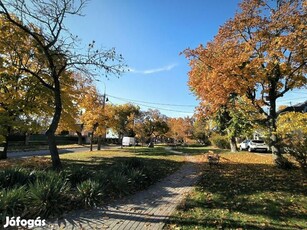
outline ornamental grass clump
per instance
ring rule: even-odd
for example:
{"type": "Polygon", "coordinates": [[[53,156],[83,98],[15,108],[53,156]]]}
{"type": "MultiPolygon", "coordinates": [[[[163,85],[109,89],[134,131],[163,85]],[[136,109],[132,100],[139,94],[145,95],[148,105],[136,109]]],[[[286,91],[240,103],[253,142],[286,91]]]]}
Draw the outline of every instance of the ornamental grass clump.
{"type": "Polygon", "coordinates": [[[0,187],[5,188],[11,188],[17,186],[22,186],[27,184],[28,182],[29,175],[29,171],[23,168],[9,168],[11,169],[6,169],[0,172],[0,187]]]}
{"type": "Polygon", "coordinates": [[[82,166],[81,167],[77,166],[74,166],[64,171],[64,174],[68,181],[71,183],[72,187],[74,187],[78,184],[91,178],[92,176],[91,172],[87,169],[82,166]]]}
{"type": "Polygon", "coordinates": [[[8,189],[2,189],[0,192],[0,223],[4,223],[5,217],[8,216],[24,216],[26,208],[26,191],[25,186],[20,186],[22,187],[16,187],[8,189]]]}
{"type": "Polygon", "coordinates": [[[100,203],[104,194],[102,190],[102,187],[100,183],[96,181],[89,179],[85,181],[84,181],[77,185],[77,198],[82,204],[82,205],[84,208],[95,207],[100,203]]]}
{"type": "Polygon", "coordinates": [[[123,172],[119,171],[120,172],[114,171],[111,175],[110,173],[109,182],[107,188],[107,194],[113,198],[118,197],[122,197],[125,195],[126,195],[130,194],[131,188],[130,189],[131,182],[130,182],[128,177],[123,172]]]}
{"type": "Polygon", "coordinates": [[[29,211],[29,216],[40,216],[41,218],[45,218],[62,214],[65,211],[70,209],[71,198],[70,191],[71,186],[67,181],[60,176],[53,172],[49,172],[47,177],[43,180],[38,179],[34,183],[29,185],[27,196],[28,205],[32,208],[29,211]]]}

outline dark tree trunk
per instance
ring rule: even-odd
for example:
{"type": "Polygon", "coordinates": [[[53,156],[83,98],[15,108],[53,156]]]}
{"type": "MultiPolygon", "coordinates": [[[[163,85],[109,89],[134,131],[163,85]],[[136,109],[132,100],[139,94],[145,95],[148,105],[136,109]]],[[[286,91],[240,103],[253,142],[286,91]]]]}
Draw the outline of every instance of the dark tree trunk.
{"type": "Polygon", "coordinates": [[[48,133],[47,136],[48,143],[51,156],[53,169],[58,171],[62,169],[62,165],[60,159],[57,147],[55,139],[55,134],[53,133],[48,133]]]}
{"type": "Polygon", "coordinates": [[[98,135],[98,141],[97,145],[98,143],[97,150],[101,150],[102,138],[102,136],[100,135],[98,135]]]}
{"type": "Polygon", "coordinates": [[[54,84],[55,84],[53,92],[54,92],[55,108],[54,113],[51,124],[50,125],[46,133],[47,138],[52,161],[52,165],[54,170],[60,170],[62,169],[62,165],[60,160],[55,138],[55,133],[59,123],[62,111],[62,104],[61,97],[60,84],[59,80],[56,78],[54,78],[54,84]]]}
{"type": "Polygon", "coordinates": [[[90,151],[93,151],[93,147],[94,135],[94,130],[93,130],[90,137],[90,151]]]}
{"type": "Polygon", "coordinates": [[[272,152],[272,156],[275,164],[280,167],[283,168],[287,168],[289,164],[288,160],[282,156],[280,146],[280,140],[277,135],[276,132],[277,128],[276,123],[277,119],[276,106],[276,99],[278,98],[277,93],[277,84],[278,80],[277,80],[279,75],[277,70],[276,69],[277,72],[276,77],[272,79],[270,83],[271,87],[269,91],[270,112],[269,117],[269,122],[270,140],[270,144],[272,152]]]}
{"type": "Polygon", "coordinates": [[[82,137],[82,133],[78,131],[76,131],[76,132],[78,136],[78,145],[82,145],[83,144],[82,137]]]}

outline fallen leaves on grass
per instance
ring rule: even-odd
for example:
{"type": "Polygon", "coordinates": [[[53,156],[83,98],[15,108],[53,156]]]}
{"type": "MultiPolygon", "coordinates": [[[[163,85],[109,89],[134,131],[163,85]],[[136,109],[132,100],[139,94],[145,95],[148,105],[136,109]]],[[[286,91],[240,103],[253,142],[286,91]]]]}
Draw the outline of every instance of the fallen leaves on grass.
{"type": "Polygon", "coordinates": [[[230,229],[306,229],[307,225],[306,221],[307,217],[307,196],[306,179],[303,175],[300,170],[296,170],[286,171],[276,168],[273,163],[271,155],[256,154],[250,153],[238,153],[232,154],[221,154],[221,160],[219,165],[210,168],[208,164],[203,164],[203,175],[195,191],[189,195],[179,208],[179,212],[173,217],[168,228],[173,230],[172,226],[178,226],[185,229],[194,229],[197,225],[199,229],[217,229],[217,228],[230,229]]]}

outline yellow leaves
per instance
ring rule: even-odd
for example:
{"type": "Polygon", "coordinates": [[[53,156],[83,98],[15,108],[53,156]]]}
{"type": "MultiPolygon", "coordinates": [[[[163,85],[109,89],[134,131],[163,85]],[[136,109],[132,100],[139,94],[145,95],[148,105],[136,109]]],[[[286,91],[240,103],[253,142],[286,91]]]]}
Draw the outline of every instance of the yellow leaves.
{"type": "Polygon", "coordinates": [[[249,153],[243,153],[245,154],[239,153],[234,153],[227,155],[223,155],[221,158],[221,162],[229,163],[235,163],[254,164],[260,164],[273,165],[273,161],[271,156],[269,155],[260,155],[249,153]]]}
{"type": "Polygon", "coordinates": [[[307,113],[292,112],[288,112],[284,114],[282,114],[280,115],[277,122],[277,131],[280,135],[285,136],[288,134],[292,134],[296,133],[298,134],[300,133],[304,135],[307,135],[307,113]]]}

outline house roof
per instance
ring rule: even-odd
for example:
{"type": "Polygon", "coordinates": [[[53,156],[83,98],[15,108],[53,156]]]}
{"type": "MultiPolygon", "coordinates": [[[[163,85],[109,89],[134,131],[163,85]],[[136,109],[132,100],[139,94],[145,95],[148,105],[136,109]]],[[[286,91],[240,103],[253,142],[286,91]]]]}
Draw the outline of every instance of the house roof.
{"type": "Polygon", "coordinates": [[[300,103],[290,106],[287,107],[277,112],[279,114],[286,112],[300,112],[304,113],[307,112],[307,100],[304,102],[300,103]]]}

